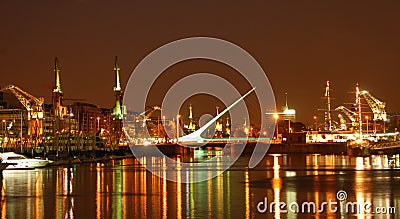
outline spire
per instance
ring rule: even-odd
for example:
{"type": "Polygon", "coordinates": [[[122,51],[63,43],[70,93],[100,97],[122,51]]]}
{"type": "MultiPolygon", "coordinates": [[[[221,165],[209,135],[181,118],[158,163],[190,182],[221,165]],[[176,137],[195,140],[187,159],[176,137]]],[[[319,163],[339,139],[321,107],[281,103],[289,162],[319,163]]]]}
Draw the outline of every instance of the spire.
{"type": "Polygon", "coordinates": [[[119,73],[120,69],[118,65],[117,55],[115,58],[115,62],[114,69],[116,76],[115,85],[114,89],[116,100],[115,106],[113,110],[113,114],[116,118],[121,119],[124,117],[122,116],[126,114],[126,108],[123,104],[122,106],[122,91],[120,82],[120,78],[119,73]]]}
{"type": "Polygon", "coordinates": [[[54,92],[62,93],[61,87],[60,78],[59,74],[60,70],[58,67],[58,59],[56,56],[55,61],[55,65],[54,69],[55,73],[55,87],[53,91],[54,92]]]}
{"type": "Polygon", "coordinates": [[[191,133],[192,132],[195,130],[195,124],[193,122],[193,117],[192,108],[192,104],[190,104],[189,107],[189,125],[188,129],[191,133]]]}
{"type": "Polygon", "coordinates": [[[54,69],[55,75],[55,82],[52,97],[53,111],[53,115],[60,117],[62,117],[66,115],[67,111],[67,107],[63,106],[62,99],[63,101],[63,94],[61,89],[61,85],[60,76],[59,74],[60,70],[58,66],[58,59],[56,56],[55,61],[54,69]]]}
{"type": "Polygon", "coordinates": [[[120,78],[119,73],[120,67],[119,69],[117,57],[116,55],[115,59],[115,63],[114,70],[116,74],[116,87],[114,87],[114,91],[121,91],[120,78]]]}
{"type": "Polygon", "coordinates": [[[288,93],[286,91],[285,94],[285,107],[284,105],[283,110],[285,110],[289,109],[288,106],[288,96],[287,98],[288,93]]]}
{"type": "Polygon", "coordinates": [[[190,104],[189,107],[189,119],[193,119],[192,110],[192,104],[190,104]]]}
{"type": "Polygon", "coordinates": [[[225,129],[227,135],[230,135],[231,131],[230,130],[229,117],[227,117],[225,129]]]}

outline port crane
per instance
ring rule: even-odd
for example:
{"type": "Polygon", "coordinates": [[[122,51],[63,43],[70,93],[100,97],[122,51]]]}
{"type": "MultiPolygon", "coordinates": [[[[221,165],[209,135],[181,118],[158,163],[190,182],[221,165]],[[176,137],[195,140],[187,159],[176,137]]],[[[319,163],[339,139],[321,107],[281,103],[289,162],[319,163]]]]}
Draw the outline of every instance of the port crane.
{"type": "Polygon", "coordinates": [[[145,127],[146,121],[149,121],[150,120],[150,116],[156,111],[162,109],[158,106],[154,106],[149,109],[141,113],[137,116],[136,117],[136,122],[139,122],[141,117],[143,117],[142,122],[142,127],[145,127]]]}
{"type": "Polygon", "coordinates": [[[30,136],[34,135],[38,136],[42,134],[42,122],[44,110],[43,109],[44,98],[38,98],[18,87],[14,85],[8,85],[0,90],[0,92],[6,91],[10,91],[26,109],[28,113],[28,135],[30,136]]]}
{"type": "MultiPolygon", "coordinates": [[[[350,119],[351,123],[351,124],[354,128],[356,125],[357,119],[356,121],[357,114],[358,113],[354,112],[347,108],[343,106],[339,106],[334,110],[342,112],[344,114],[350,119]]],[[[344,120],[340,119],[342,124],[343,121],[344,120]]]]}
{"type": "Polygon", "coordinates": [[[385,109],[386,105],[387,104],[379,100],[370,94],[368,91],[364,90],[363,92],[362,90],[362,95],[372,111],[374,115],[374,121],[380,120],[381,121],[387,121],[387,115],[385,109]]]}
{"type": "Polygon", "coordinates": [[[42,106],[44,102],[44,98],[37,98],[25,91],[18,87],[14,85],[9,85],[0,90],[0,92],[1,92],[9,90],[10,92],[14,94],[21,104],[26,108],[29,113],[28,114],[28,119],[42,119],[43,117],[43,108],[42,106]]]}

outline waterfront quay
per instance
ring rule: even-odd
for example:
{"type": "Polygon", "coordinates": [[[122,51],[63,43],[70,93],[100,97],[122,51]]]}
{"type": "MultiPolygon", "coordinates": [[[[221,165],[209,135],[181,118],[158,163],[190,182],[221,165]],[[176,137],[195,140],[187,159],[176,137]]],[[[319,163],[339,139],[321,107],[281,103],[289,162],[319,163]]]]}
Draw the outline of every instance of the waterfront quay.
{"type": "Polygon", "coordinates": [[[164,154],[171,157],[180,156],[193,156],[199,153],[214,156],[222,153],[229,156],[240,152],[244,155],[250,156],[253,152],[256,145],[260,145],[268,149],[267,154],[328,154],[358,156],[368,156],[372,154],[385,154],[389,156],[400,153],[400,142],[396,142],[376,144],[371,144],[364,146],[352,146],[345,142],[337,143],[318,143],[284,142],[278,143],[273,141],[249,139],[249,141],[221,140],[216,140],[205,143],[195,143],[197,142],[179,144],[173,143],[168,143],[152,145],[135,145],[129,146],[127,145],[115,147],[99,147],[95,145],[60,147],[53,146],[24,148],[18,147],[1,147],[0,152],[15,152],[23,154],[29,157],[43,157],[55,161],[52,165],[75,164],[89,162],[101,162],[116,159],[121,159],[134,156],[131,151],[132,147],[139,149],[146,154],[153,154],[154,150],[158,150],[164,154]]]}
{"type": "MultiPolygon", "coordinates": [[[[400,142],[370,145],[365,147],[355,147],[351,146],[346,143],[280,143],[258,142],[247,142],[244,147],[242,154],[245,155],[251,155],[253,152],[256,145],[260,143],[262,147],[267,147],[268,149],[267,154],[328,154],[358,156],[368,156],[372,154],[382,154],[391,155],[400,153],[400,142]]],[[[224,155],[234,154],[241,149],[242,145],[238,146],[233,142],[210,142],[206,144],[192,143],[182,145],[178,144],[143,145],[130,146],[135,147],[143,148],[143,151],[148,150],[149,155],[154,153],[150,152],[156,148],[166,155],[170,156],[189,155],[193,155],[201,150],[201,153],[210,153],[215,155],[215,153],[225,153],[224,155]]]]}

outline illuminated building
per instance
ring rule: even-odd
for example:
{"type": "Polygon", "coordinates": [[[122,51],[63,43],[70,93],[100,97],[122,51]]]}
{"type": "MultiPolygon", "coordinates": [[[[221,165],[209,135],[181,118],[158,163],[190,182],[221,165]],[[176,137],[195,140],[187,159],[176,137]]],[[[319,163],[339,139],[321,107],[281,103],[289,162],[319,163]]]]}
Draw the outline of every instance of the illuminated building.
{"type": "Polygon", "coordinates": [[[287,132],[291,133],[293,131],[291,127],[291,122],[295,122],[296,120],[296,111],[295,109],[291,109],[288,107],[287,94],[288,93],[285,93],[286,97],[286,103],[284,107],[282,112],[277,112],[267,113],[267,116],[271,116],[275,118],[277,127],[276,130],[276,132],[279,139],[279,133],[287,132]],[[287,126],[286,128],[286,123],[285,125],[281,125],[279,126],[280,121],[287,121],[287,126]],[[282,128],[282,132],[278,131],[282,128]]]}
{"type": "Polygon", "coordinates": [[[100,108],[94,104],[79,102],[74,102],[70,107],[71,111],[70,115],[76,119],[78,123],[78,127],[77,128],[79,133],[91,135],[97,132],[101,129],[107,128],[109,122],[110,124],[110,117],[106,115],[111,111],[109,110],[100,108]],[[103,121],[106,120],[106,122],[103,121]]]}
{"type": "Polygon", "coordinates": [[[279,114],[281,119],[284,120],[292,121],[296,121],[296,111],[295,109],[291,109],[288,107],[287,94],[286,92],[285,96],[286,94],[286,103],[284,107],[283,106],[283,111],[281,113],[277,113],[279,114]]]}

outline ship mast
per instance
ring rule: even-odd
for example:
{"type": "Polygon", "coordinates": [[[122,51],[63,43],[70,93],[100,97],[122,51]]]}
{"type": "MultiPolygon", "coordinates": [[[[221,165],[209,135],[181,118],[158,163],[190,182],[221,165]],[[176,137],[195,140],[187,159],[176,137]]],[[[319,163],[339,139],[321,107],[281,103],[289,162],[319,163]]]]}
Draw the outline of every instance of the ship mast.
{"type": "Polygon", "coordinates": [[[358,113],[356,114],[358,114],[359,126],[359,139],[362,140],[362,118],[361,101],[361,93],[359,88],[359,84],[357,82],[356,89],[356,105],[358,113]]]}
{"type": "Polygon", "coordinates": [[[331,106],[330,89],[330,81],[327,81],[326,84],[325,94],[326,102],[325,119],[325,130],[328,131],[333,131],[332,121],[331,116],[331,106]]]}

